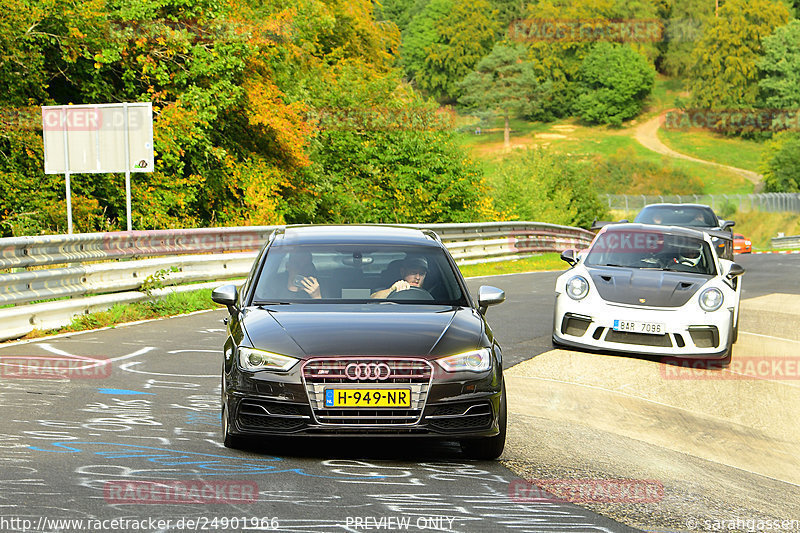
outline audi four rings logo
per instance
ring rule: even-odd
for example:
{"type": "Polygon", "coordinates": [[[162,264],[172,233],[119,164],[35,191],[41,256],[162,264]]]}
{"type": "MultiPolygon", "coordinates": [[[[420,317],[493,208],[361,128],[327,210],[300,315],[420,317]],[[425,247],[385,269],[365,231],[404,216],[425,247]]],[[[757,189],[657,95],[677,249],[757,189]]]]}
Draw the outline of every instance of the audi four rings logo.
{"type": "Polygon", "coordinates": [[[344,372],[346,377],[351,380],[386,380],[391,374],[391,368],[385,363],[350,363],[345,368],[344,372]]]}

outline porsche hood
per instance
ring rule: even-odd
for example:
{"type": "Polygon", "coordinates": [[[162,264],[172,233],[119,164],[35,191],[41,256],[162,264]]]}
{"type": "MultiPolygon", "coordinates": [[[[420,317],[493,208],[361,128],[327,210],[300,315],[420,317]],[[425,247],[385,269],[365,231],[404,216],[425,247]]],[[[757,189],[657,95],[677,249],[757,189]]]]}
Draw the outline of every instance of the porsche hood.
{"type": "Polygon", "coordinates": [[[587,269],[597,290],[602,298],[609,302],[634,305],[644,305],[654,307],[679,307],[683,305],[713,276],[678,272],[654,270],[592,267],[587,269]]]}

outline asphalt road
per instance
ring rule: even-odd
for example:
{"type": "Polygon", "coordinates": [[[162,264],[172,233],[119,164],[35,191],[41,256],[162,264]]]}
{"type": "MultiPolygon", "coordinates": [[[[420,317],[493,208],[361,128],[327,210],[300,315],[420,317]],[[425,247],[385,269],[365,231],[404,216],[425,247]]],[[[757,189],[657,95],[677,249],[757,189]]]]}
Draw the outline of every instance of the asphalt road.
{"type": "MultiPolygon", "coordinates": [[[[465,460],[456,444],[356,439],[287,440],[281,444],[236,451],[221,447],[219,429],[219,387],[220,347],[224,339],[223,310],[0,347],[0,402],[3,424],[0,440],[0,531],[216,531],[265,530],[322,532],[378,530],[439,531],[635,531],[574,504],[554,500],[540,493],[519,492],[521,480],[499,463],[465,460]],[[23,378],[8,374],[15,364],[45,365],[72,361],[81,377],[48,379],[31,369],[23,378]]],[[[485,282],[507,290],[507,303],[489,310],[489,320],[503,345],[506,368],[550,349],[554,271],[468,280],[472,291],[485,282]]],[[[770,292],[800,293],[800,286],[789,274],[799,272],[800,256],[752,256],[739,260],[748,270],[745,297],[770,292]]]]}

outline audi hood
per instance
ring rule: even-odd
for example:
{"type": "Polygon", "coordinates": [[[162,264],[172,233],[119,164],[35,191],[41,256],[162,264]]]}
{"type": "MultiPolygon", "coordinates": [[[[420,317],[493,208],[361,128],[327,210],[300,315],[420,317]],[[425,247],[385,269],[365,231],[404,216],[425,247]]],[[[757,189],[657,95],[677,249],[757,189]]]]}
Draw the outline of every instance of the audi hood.
{"type": "Polygon", "coordinates": [[[242,323],[253,347],[301,358],[328,356],[419,356],[431,358],[448,355],[489,345],[481,316],[471,308],[445,306],[402,304],[353,304],[346,309],[340,304],[333,309],[324,304],[292,304],[287,306],[278,305],[247,309],[242,323]]]}

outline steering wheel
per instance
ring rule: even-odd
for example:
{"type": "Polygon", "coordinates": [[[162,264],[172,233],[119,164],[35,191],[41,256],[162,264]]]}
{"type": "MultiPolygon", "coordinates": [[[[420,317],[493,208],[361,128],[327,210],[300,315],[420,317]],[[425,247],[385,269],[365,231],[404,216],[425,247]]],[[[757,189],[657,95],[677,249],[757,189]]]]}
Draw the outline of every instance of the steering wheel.
{"type": "Polygon", "coordinates": [[[387,296],[387,300],[434,300],[433,296],[426,290],[419,287],[411,287],[408,289],[395,292],[387,296]]]}

